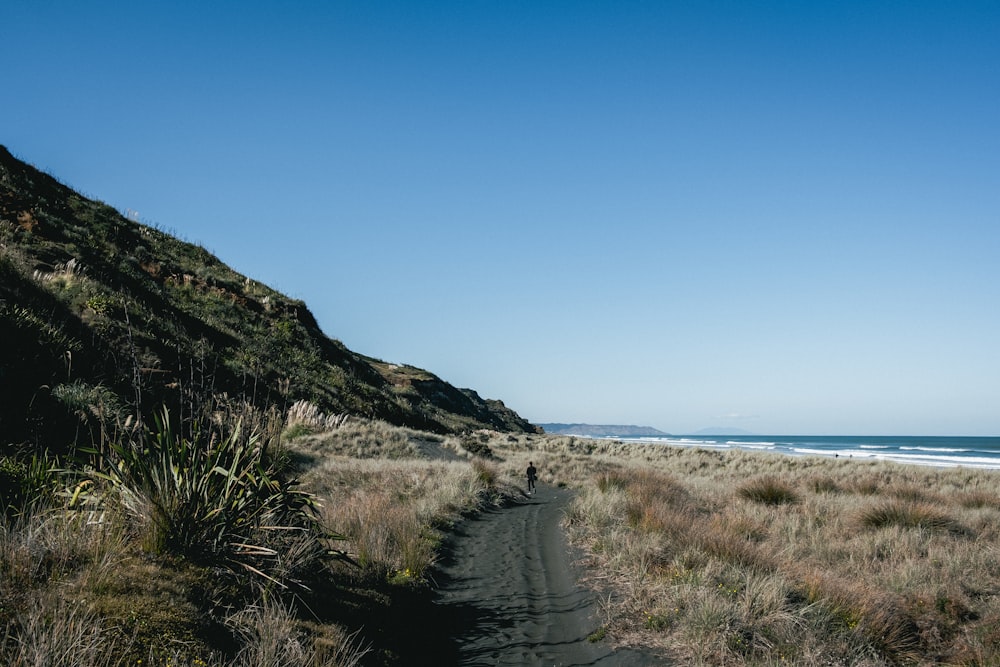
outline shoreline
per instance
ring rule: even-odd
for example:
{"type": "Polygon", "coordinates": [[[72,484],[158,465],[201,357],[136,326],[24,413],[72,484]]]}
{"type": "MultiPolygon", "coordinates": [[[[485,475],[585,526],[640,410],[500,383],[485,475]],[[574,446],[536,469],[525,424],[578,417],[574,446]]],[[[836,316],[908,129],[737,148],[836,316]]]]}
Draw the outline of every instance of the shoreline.
{"type": "Polygon", "coordinates": [[[1000,664],[1000,644],[994,631],[1000,621],[1000,570],[994,557],[1000,538],[1000,487],[994,470],[951,465],[934,468],[871,457],[852,461],[828,455],[766,456],[777,452],[764,443],[742,449],[725,444],[732,438],[722,437],[719,447],[616,440],[552,439],[545,456],[532,452],[541,469],[551,469],[581,490],[567,522],[572,541],[591,555],[591,583],[609,601],[607,635],[615,644],[660,649],[676,664],[735,664],[764,667],[780,664],[847,664],[880,667],[891,664],[1000,664]]]}
{"type": "Polygon", "coordinates": [[[1000,470],[1000,437],[961,436],[957,437],[929,436],[723,436],[676,436],[627,438],[611,437],[563,436],[630,444],[660,445],[680,449],[704,449],[716,451],[740,450],[803,457],[815,456],[827,458],[867,461],[881,461],[935,468],[966,468],[982,470],[1000,470]]]}

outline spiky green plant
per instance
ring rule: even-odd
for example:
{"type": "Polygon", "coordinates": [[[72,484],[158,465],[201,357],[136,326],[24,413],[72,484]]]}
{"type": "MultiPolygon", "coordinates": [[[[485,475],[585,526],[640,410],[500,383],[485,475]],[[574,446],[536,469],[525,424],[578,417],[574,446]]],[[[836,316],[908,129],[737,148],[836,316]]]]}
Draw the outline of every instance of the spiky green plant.
{"type": "Polygon", "coordinates": [[[30,456],[0,456],[0,517],[16,518],[30,512],[34,506],[39,505],[54,494],[58,485],[57,460],[46,451],[32,453],[30,456]]]}
{"type": "MultiPolygon", "coordinates": [[[[188,438],[177,432],[165,407],[154,419],[154,425],[121,442],[109,442],[108,464],[100,476],[111,484],[123,509],[141,525],[143,547],[152,553],[181,555],[197,562],[225,565],[236,571],[249,571],[271,579],[268,572],[275,569],[292,543],[301,558],[303,536],[314,538],[310,556],[317,557],[324,552],[321,537],[337,537],[324,532],[317,520],[314,496],[299,490],[297,480],[281,480],[267,454],[268,448],[256,429],[246,432],[240,419],[227,430],[195,424],[188,438]]],[[[287,562],[280,569],[288,572],[287,562]]]]}

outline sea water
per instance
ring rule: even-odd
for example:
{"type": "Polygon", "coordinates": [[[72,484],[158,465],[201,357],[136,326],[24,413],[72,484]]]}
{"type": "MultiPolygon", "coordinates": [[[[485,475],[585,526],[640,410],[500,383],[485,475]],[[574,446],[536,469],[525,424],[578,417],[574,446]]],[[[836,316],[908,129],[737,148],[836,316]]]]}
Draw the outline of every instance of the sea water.
{"type": "Polygon", "coordinates": [[[975,468],[1000,469],[1000,437],[840,436],[670,436],[654,438],[618,438],[623,441],[655,442],[673,446],[718,449],[737,449],[760,450],[799,456],[820,456],[885,460],[905,463],[947,467],[961,466],[975,468]]]}

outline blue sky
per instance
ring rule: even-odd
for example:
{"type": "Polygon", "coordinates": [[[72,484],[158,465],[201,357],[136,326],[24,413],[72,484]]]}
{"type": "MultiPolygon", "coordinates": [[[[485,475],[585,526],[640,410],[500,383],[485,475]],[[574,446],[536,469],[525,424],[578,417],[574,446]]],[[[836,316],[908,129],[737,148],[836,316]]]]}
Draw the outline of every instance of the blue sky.
{"type": "Polygon", "coordinates": [[[534,422],[638,423],[680,434],[716,425],[767,433],[1000,435],[1000,5],[995,2],[334,2],[81,2],[6,0],[0,7],[5,36],[0,144],[79,190],[205,246],[236,269],[308,303],[328,335],[367,355],[421,367],[505,403],[534,422]]]}

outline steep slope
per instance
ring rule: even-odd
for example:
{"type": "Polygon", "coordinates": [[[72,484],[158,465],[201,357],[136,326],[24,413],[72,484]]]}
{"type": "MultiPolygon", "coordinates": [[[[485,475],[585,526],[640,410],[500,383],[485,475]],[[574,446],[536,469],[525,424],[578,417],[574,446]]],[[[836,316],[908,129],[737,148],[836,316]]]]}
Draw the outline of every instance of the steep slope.
{"type": "Polygon", "coordinates": [[[298,399],[310,400],[326,412],[348,413],[384,419],[392,423],[441,432],[483,428],[512,431],[534,431],[534,427],[499,402],[481,399],[474,391],[454,388],[426,371],[385,363],[357,354],[324,335],[305,303],[289,298],[232,270],[203,248],[179,240],[162,231],[127,219],[109,206],[87,199],[0,148],[0,444],[25,441],[53,443],[68,439],[91,412],[113,410],[148,410],[161,403],[183,407],[212,395],[283,407],[298,399]]]}

